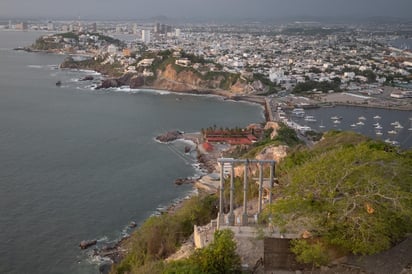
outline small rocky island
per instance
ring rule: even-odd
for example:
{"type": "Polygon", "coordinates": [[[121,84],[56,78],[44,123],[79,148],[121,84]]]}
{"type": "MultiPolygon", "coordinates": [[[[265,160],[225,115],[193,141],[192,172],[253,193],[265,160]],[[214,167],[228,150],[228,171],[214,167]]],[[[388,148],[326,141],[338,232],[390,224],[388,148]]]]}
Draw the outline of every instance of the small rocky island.
{"type": "Polygon", "coordinates": [[[178,139],[182,139],[183,137],[183,132],[176,130],[174,131],[169,131],[164,133],[160,135],[155,138],[156,140],[162,142],[162,143],[166,143],[174,141],[178,139]]]}

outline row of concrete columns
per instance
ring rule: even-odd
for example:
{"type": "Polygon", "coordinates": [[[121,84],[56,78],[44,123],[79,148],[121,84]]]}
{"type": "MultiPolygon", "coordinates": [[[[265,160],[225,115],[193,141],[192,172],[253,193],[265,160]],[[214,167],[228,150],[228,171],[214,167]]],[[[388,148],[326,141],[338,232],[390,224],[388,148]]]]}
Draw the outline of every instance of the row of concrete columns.
{"type": "Polygon", "coordinates": [[[247,201],[248,181],[248,165],[252,163],[258,163],[259,167],[259,191],[258,210],[258,214],[260,214],[262,210],[263,194],[263,165],[269,163],[270,165],[269,190],[270,193],[269,198],[269,204],[273,203],[272,202],[272,195],[271,195],[273,186],[275,161],[273,160],[257,160],[239,159],[225,158],[221,158],[217,160],[220,164],[220,177],[219,198],[218,227],[225,224],[223,208],[224,208],[224,171],[225,163],[230,163],[230,207],[228,217],[228,221],[227,225],[232,226],[235,224],[234,208],[234,164],[239,163],[243,163],[245,168],[244,167],[243,202],[243,212],[241,216],[241,225],[245,226],[248,225],[247,201]]]}

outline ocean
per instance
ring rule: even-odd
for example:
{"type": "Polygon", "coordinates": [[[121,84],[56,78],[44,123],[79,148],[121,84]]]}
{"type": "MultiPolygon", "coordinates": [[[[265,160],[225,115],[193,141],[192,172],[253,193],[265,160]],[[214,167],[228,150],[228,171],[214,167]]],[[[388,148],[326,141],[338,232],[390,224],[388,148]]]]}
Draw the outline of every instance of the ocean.
{"type": "Polygon", "coordinates": [[[91,260],[91,250],[83,251],[78,246],[82,240],[98,239],[98,243],[115,242],[128,233],[128,225],[132,220],[139,224],[158,210],[190,194],[194,189],[189,185],[176,186],[174,179],[196,175],[195,155],[184,155],[184,143],[162,144],[155,141],[154,137],[168,130],[181,130],[187,132],[197,132],[210,126],[225,127],[245,126],[251,123],[264,121],[262,107],[253,104],[225,101],[218,97],[185,95],[165,92],[131,90],[124,88],[105,90],[93,90],[94,82],[78,80],[87,75],[93,75],[97,82],[101,76],[92,72],[64,70],[57,69],[65,57],[60,55],[14,51],[14,47],[29,45],[43,33],[0,31],[0,273],[98,273],[98,262],[91,260]],[[61,81],[62,85],[56,87],[56,81],[61,81]]]}

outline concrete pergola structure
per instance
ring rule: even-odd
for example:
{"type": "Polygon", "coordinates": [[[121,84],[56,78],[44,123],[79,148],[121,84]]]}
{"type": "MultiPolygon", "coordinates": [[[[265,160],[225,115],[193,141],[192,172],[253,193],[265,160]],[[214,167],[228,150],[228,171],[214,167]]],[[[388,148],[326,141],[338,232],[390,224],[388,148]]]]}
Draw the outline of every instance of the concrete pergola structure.
{"type": "MultiPolygon", "coordinates": [[[[225,164],[230,164],[230,207],[228,217],[228,223],[225,225],[233,226],[235,225],[234,205],[233,201],[234,197],[234,164],[241,163],[245,166],[244,172],[243,201],[243,212],[241,218],[241,226],[248,226],[247,201],[248,179],[248,165],[256,162],[259,166],[259,191],[258,210],[258,214],[260,214],[262,210],[263,192],[263,164],[270,164],[269,188],[269,192],[272,193],[274,182],[275,160],[267,160],[245,159],[219,158],[218,162],[220,165],[220,175],[219,198],[219,209],[217,221],[217,228],[225,224],[225,217],[223,212],[224,204],[223,198],[224,194],[224,170],[225,164]]],[[[272,202],[272,196],[270,193],[269,198],[269,204],[273,203],[272,202]]]]}

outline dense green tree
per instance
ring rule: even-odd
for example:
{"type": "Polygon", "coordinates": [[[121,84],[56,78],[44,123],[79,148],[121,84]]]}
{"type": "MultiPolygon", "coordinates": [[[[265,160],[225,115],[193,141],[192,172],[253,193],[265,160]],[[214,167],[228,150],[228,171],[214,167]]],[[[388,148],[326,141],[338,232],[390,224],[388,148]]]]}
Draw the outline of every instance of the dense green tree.
{"type": "Polygon", "coordinates": [[[285,229],[296,228],[309,230],[315,235],[320,236],[328,243],[341,247],[354,253],[371,254],[387,249],[407,233],[412,231],[412,178],[411,174],[412,158],[412,151],[400,152],[396,149],[382,142],[367,140],[351,133],[334,133],[329,135],[312,150],[297,151],[287,158],[280,167],[281,194],[283,198],[276,201],[270,212],[272,221],[285,229]],[[334,139],[345,140],[335,147],[334,139]]]}
{"type": "Polygon", "coordinates": [[[187,259],[170,263],[170,264],[165,267],[164,274],[222,274],[241,273],[240,268],[240,258],[236,252],[236,244],[233,238],[235,234],[230,230],[217,230],[214,235],[214,241],[208,246],[202,249],[196,250],[194,254],[187,259]]]}
{"type": "Polygon", "coordinates": [[[330,82],[326,81],[317,81],[309,80],[302,83],[299,83],[294,87],[293,92],[296,93],[301,93],[310,92],[315,89],[321,91],[325,93],[329,91],[330,90],[337,92],[341,91],[339,82],[334,80],[335,81],[330,82]]]}
{"type": "Polygon", "coordinates": [[[291,241],[291,248],[292,252],[296,254],[296,260],[301,263],[312,264],[312,267],[319,267],[328,263],[329,259],[326,248],[322,242],[318,241],[312,243],[304,239],[296,239],[291,241]]]}
{"type": "Polygon", "coordinates": [[[217,230],[214,235],[214,241],[208,246],[195,252],[191,260],[193,260],[194,264],[198,265],[202,273],[217,274],[232,273],[236,273],[240,272],[240,258],[236,252],[236,244],[234,240],[234,233],[230,230],[217,230]]]}

